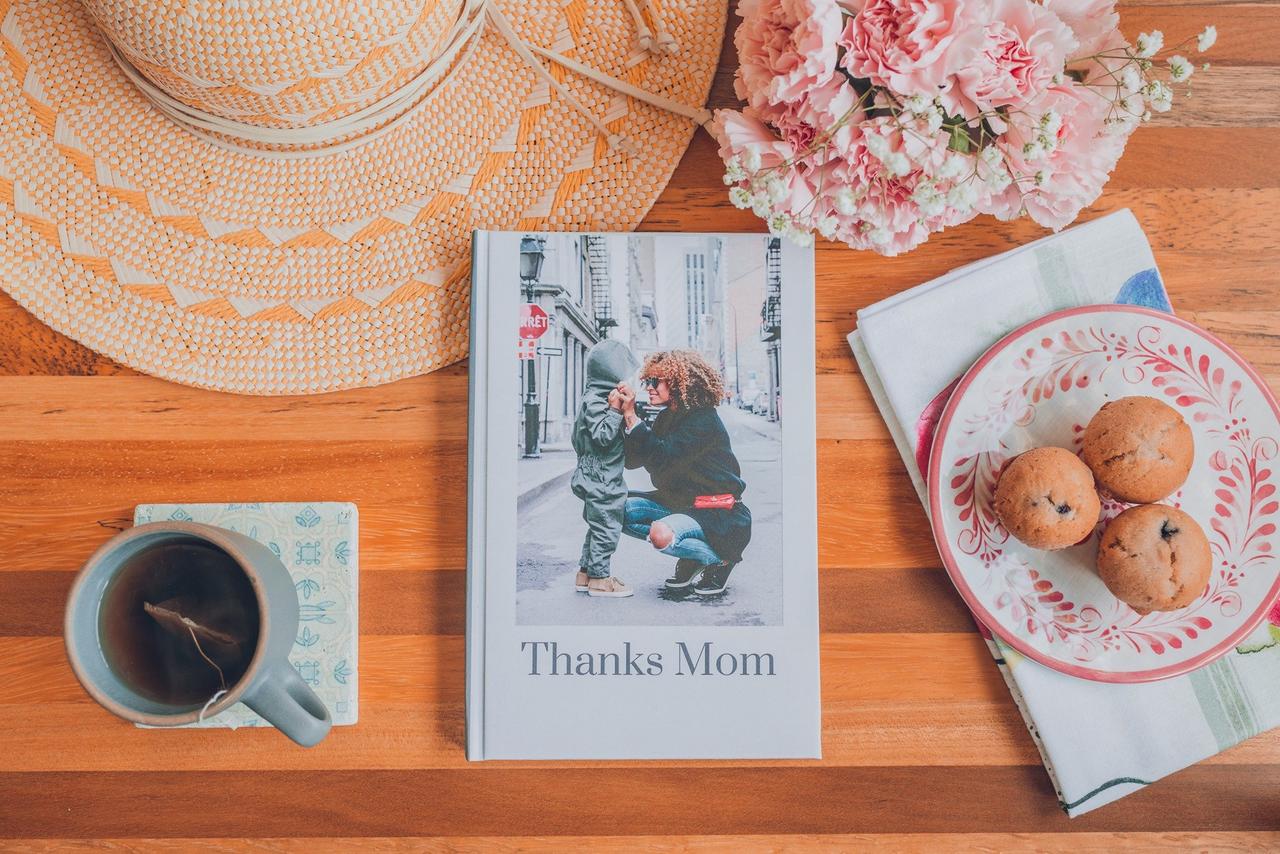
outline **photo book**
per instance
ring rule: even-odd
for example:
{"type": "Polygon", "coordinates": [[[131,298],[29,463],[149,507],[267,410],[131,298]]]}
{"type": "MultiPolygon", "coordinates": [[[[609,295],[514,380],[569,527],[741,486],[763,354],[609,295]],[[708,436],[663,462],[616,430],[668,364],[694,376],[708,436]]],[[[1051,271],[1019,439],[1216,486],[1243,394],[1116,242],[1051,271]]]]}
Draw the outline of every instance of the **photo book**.
{"type": "Polygon", "coordinates": [[[813,250],[761,234],[476,232],[473,249],[470,385],[466,658],[468,759],[818,758],[821,750],[816,532],[813,250]]]}

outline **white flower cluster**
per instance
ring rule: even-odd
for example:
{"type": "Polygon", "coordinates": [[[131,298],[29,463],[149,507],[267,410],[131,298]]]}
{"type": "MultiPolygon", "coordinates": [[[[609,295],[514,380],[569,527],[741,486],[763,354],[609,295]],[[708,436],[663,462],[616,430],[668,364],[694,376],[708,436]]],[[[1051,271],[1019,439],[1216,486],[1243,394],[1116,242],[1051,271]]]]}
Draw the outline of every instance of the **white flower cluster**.
{"type": "Polygon", "coordinates": [[[1028,163],[1032,163],[1047,159],[1058,146],[1058,133],[1062,125],[1062,116],[1054,110],[1050,110],[1040,117],[1034,129],[1033,139],[1023,145],[1022,152],[1023,157],[1028,163]]]}
{"type": "MultiPolygon", "coordinates": [[[[1154,113],[1168,112],[1173,107],[1174,91],[1171,84],[1187,84],[1195,70],[1194,64],[1184,55],[1174,54],[1166,58],[1168,82],[1154,76],[1154,59],[1164,46],[1164,36],[1160,30],[1138,35],[1130,55],[1132,59],[1117,70],[1112,68],[1108,73],[1116,81],[1114,107],[1105,122],[1107,132],[1115,134],[1127,134],[1140,122],[1149,121],[1154,113]]],[[[1216,27],[1208,26],[1195,39],[1197,52],[1205,52],[1217,41],[1216,27]]],[[[1206,62],[1202,67],[1206,70],[1210,67],[1206,62]]]]}
{"type": "Polygon", "coordinates": [[[723,182],[730,186],[729,197],[732,204],[738,209],[750,209],[757,216],[765,220],[771,233],[777,236],[784,236],[801,246],[813,245],[813,234],[797,221],[784,203],[789,195],[787,183],[778,170],[761,170],[761,159],[757,150],[747,148],[741,157],[735,156],[727,161],[723,182]]]}

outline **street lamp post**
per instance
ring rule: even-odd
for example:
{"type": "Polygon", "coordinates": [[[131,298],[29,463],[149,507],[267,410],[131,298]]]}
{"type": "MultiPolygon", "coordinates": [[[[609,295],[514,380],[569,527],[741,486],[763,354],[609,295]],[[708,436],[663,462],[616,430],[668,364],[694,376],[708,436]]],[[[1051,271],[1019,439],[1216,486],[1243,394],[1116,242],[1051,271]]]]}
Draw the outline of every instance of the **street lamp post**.
{"type": "Polygon", "coordinates": [[[739,353],[739,348],[738,327],[736,313],[736,308],[730,302],[731,313],[730,315],[733,322],[734,360],[735,376],[735,405],[740,406],[741,387],[740,380],[739,353]]]}
{"type": "MultiPolygon", "coordinates": [[[[523,458],[540,458],[539,437],[540,406],[538,397],[535,358],[525,361],[524,430],[524,449],[523,458]]],[[[536,298],[535,289],[545,256],[543,239],[525,236],[520,241],[520,267],[519,272],[527,303],[533,304],[536,298]]]]}

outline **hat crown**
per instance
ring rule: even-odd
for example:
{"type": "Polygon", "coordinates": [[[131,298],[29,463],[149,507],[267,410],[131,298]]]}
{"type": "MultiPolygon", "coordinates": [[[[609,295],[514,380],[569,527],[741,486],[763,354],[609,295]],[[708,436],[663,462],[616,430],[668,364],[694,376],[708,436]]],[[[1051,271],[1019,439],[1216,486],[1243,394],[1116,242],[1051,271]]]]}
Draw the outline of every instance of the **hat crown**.
{"type": "Polygon", "coordinates": [[[82,0],[104,35],[141,74],[172,98],[199,110],[237,122],[268,127],[309,127],[354,113],[391,93],[418,74],[445,46],[460,15],[464,0],[247,0],[167,0],[82,0]]]}

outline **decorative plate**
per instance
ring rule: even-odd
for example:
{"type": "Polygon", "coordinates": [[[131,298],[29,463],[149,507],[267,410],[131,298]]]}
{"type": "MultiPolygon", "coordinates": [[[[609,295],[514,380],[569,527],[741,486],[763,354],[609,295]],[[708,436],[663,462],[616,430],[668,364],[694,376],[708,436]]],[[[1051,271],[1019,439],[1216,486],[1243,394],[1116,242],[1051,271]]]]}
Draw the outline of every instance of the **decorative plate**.
{"type": "Polygon", "coordinates": [[[1111,682],[1145,682],[1182,674],[1227,653],[1258,624],[1280,592],[1280,495],[1280,409],[1265,383],[1239,355],[1209,333],[1171,315],[1131,306],[1109,305],[1069,309],[1035,320],[998,341],[960,380],[941,418],[930,458],[929,487],[933,532],[949,575],[978,620],[1017,651],[1052,668],[1079,677],[1111,682]],[[1018,454],[1036,446],[1055,445],[1079,452],[1085,426],[1105,401],[1133,395],[1155,396],[1177,409],[1193,430],[1196,458],[1185,485],[1164,501],[1184,509],[1201,524],[1210,543],[1215,563],[1205,592],[1186,609],[1140,615],[1110,594],[1094,570],[1097,545],[1102,526],[1127,506],[1104,497],[1100,525],[1086,541],[1056,553],[1029,548],[1008,535],[993,513],[993,493],[1002,466],[1018,454]]]}

